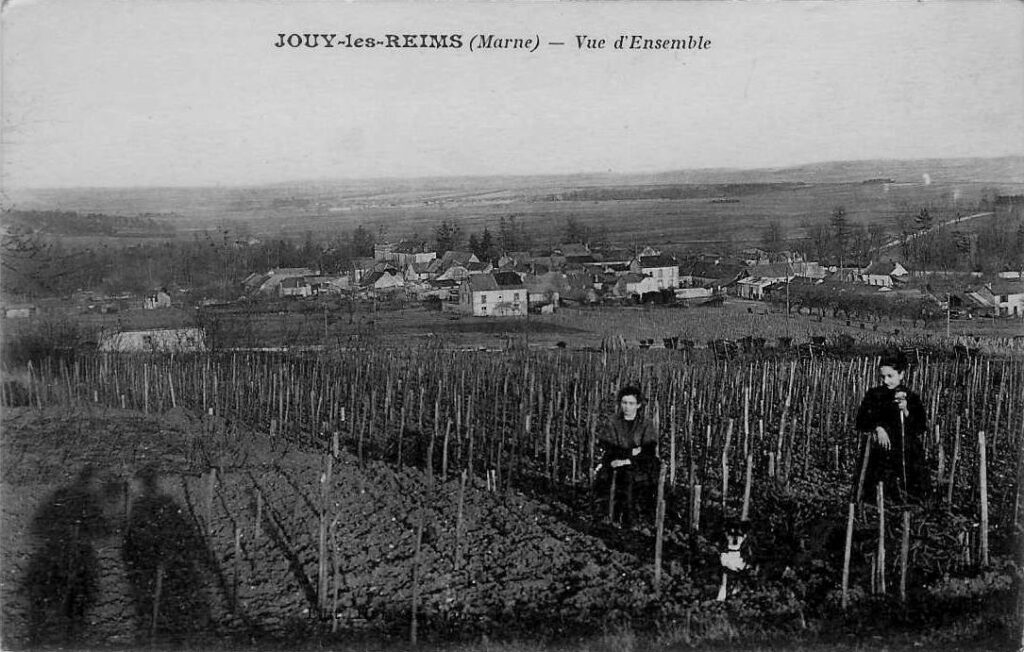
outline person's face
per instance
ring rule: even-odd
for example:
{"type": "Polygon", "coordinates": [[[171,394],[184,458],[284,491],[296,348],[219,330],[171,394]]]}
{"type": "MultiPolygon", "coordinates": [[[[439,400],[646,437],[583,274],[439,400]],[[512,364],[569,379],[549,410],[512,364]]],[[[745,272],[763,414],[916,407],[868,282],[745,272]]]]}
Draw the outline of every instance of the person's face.
{"type": "Polygon", "coordinates": [[[890,366],[884,365],[879,368],[879,373],[883,383],[888,389],[894,389],[903,382],[904,373],[897,370],[890,366]]]}
{"type": "Polygon", "coordinates": [[[624,416],[627,420],[631,420],[635,418],[640,404],[635,395],[627,394],[620,399],[620,406],[624,416]]]}

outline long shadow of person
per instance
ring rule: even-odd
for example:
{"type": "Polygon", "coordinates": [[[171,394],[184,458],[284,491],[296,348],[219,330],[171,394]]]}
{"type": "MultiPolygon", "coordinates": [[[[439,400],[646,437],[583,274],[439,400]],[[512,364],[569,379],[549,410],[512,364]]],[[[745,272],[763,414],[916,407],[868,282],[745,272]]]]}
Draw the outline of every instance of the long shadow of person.
{"type": "Polygon", "coordinates": [[[207,555],[205,544],[195,525],[173,498],[159,491],[159,475],[154,467],[148,466],[136,474],[141,483],[142,495],[133,502],[124,542],[123,557],[132,591],[136,615],[136,625],[143,637],[162,641],[179,642],[205,629],[209,620],[209,608],[202,590],[202,571],[207,555]]]}
{"type": "Polygon", "coordinates": [[[88,465],[82,468],[72,484],[57,490],[35,515],[31,531],[36,540],[38,548],[27,569],[25,584],[29,599],[29,640],[32,645],[52,643],[73,643],[80,640],[86,621],[86,613],[96,600],[98,589],[98,558],[94,542],[110,532],[95,486],[97,476],[94,466],[88,465]]]}

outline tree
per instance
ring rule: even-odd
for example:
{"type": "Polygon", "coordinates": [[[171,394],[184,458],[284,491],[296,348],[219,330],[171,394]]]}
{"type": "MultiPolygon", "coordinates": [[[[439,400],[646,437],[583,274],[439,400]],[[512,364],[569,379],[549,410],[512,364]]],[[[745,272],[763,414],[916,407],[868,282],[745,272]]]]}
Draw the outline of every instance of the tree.
{"type": "Polygon", "coordinates": [[[838,257],[841,261],[847,256],[850,236],[850,226],[845,207],[838,206],[833,209],[830,219],[830,226],[832,238],[832,242],[834,249],[833,254],[838,257]]]}
{"type": "Polygon", "coordinates": [[[494,261],[500,256],[500,252],[498,248],[497,244],[493,235],[487,227],[485,227],[479,241],[480,251],[477,255],[482,261],[494,261]]]}
{"type": "Polygon", "coordinates": [[[927,207],[925,207],[920,210],[918,214],[914,219],[914,221],[918,231],[926,231],[932,228],[933,224],[933,219],[927,207]]]}
{"type": "Polygon", "coordinates": [[[499,222],[498,241],[498,245],[502,252],[516,251],[529,248],[532,244],[532,238],[522,225],[516,221],[516,215],[511,215],[508,217],[501,217],[499,222]]]}
{"type": "Polygon", "coordinates": [[[463,242],[463,234],[460,226],[453,220],[444,219],[435,229],[434,234],[438,253],[457,250],[463,242]]]}
{"type": "Polygon", "coordinates": [[[471,233],[469,236],[467,245],[470,251],[471,251],[479,258],[483,259],[483,249],[481,246],[481,237],[475,233],[471,233]]]}
{"type": "Polygon", "coordinates": [[[354,257],[368,257],[373,256],[374,252],[375,238],[372,232],[365,227],[364,225],[360,224],[353,233],[351,239],[351,248],[354,257]]]}
{"type": "Polygon", "coordinates": [[[868,224],[867,230],[870,247],[873,251],[876,251],[882,247],[886,242],[886,238],[887,234],[884,225],[877,223],[868,224]]]}
{"type": "Polygon", "coordinates": [[[785,241],[785,234],[782,226],[779,221],[771,221],[766,224],[761,233],[761,241],[766,250],[778,250],[784,247],[785,241]]]}
{"type": "Polygon", "coordinates": [[[589,237],[588,229],[575,217],[571,216],[567,218],[564,234],[564,242],[569,243],[588,243],[589,237]]]}

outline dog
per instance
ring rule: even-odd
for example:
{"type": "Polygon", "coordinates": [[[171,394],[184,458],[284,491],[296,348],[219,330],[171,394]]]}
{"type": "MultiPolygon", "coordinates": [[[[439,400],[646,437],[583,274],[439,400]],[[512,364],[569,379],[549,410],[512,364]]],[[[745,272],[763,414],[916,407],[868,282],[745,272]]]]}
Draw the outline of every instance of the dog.
{"type": "MultiPolygon", "coordinates": [[[[735,580],[755,570],[749,559],[749,529],[750,525],[748,521],[728,521],[724,527],[724,546],[720,553],[720,563],[722,570],[721,582],[716,600],[724,602],[729,594],[728,584],[730,576],[735,580]]],[[[734,587],[733,593],[737,592],[734,587]]]]}

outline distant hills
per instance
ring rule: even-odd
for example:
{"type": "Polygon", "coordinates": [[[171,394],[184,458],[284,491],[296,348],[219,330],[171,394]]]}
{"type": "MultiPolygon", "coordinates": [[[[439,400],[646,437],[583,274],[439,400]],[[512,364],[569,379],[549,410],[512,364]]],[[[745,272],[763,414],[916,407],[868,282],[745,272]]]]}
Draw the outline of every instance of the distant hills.
{"type": "Polygon", "coordinates": [[[625,176],[643,179],[648,183],[726,184],[743,183],[849,183],[889,177],[896,182],[920,182],[926,173],[932,182],[989,183],[1024,183],[1024,155],[992,158],[975,158],[839,161],[808,164],[790,167],[747,169],[717,168],[673,171],[642,176],[630,175],[619,176],[617,183],[622,183],[625,176]]]}
{"type": "Polygon", "coordinates": [[[717,185],[786,184],[851,184],[890,179],[897,184],[990,184],[1001,192],[1020,193],[1024,178],[1024,155],[991,158],[837,161],[776,168],[742,169],[718,168],[681,170],[642,174],[596,173],[525,176],[482,176],[370,179],[327,179],[283,182],[256,186],[231,186],[135,188],[8,189],[4,208],[20,210],[55,210],[127,215],[168,212],[197,225],[225,219],[265,217],[272,214],[319,213],[329,210],[362,211],[400,207],[415,210],[457,203],[464,207],[542,201],[556,194],[583,188],[684,185],[717,185]]]}

